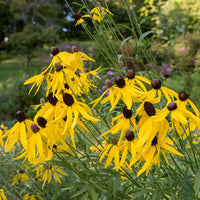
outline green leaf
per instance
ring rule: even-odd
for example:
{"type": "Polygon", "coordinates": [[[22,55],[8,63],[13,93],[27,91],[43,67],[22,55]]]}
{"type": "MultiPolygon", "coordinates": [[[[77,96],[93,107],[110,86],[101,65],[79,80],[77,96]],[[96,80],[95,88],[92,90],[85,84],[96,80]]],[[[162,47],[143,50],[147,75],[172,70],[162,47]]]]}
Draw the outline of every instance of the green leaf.
{"type": "Polygon", "coordinates": [[[126,38],[121,42],[121,48],[123,46],[125,42],[126,42],[130,39],[134,37],[132,36],[130,36],[126,38]]]}
{"type": "Polygon", "coordinates": [[[148,31],[144,33],[139,37],[139,43],[147,36],[151,33],[153,33],[153,31],[148,31]]]}
{"type": "Polygon", "coordinates": [[[195,196],[198,195],[199,195],[200,191],[200,172],[198,172],[195,176],[194,186],[195,188],[195,196]]]}
{"type": "Polygon", "coordinates": [[[96,193],[94,188],[90,186],[90,190],[89,190],[92,200],[98,200],[98,195],[96,193]]]}
{"type": "Polygon", "coordinates": [[[128,26],[123,24],[117,24],[117,26],[126,28],[127,29],[131,31],[133,30],[128,26]]]}
{"type": "Polygon", "coordinates": [[[132,199],[132,200],[137,199],[143,196],[143,195],[148,193],[152,191],[149,189],[142,189],[142,190],[135,193],[133,198],[132,199]]]}
{"type": "Polygon", "coordinates": [[[141,25],[154,16],[150,16],[143,18],[139,23],[139,25],[141,25]]]}
{"type": "Polygon", "coordinates": [[[70,197],[73,198],[74,198],[81,195],[87,191],[88,191],[88,185],[87,185],[82,188],[82,189],[72,196],[70,197]]]}
{"type": "Polygon", "coordinates": [[[82,7],[83,5],[79,3],[75,2],[72,2],[72,4],[77,5],[82,7]]]}

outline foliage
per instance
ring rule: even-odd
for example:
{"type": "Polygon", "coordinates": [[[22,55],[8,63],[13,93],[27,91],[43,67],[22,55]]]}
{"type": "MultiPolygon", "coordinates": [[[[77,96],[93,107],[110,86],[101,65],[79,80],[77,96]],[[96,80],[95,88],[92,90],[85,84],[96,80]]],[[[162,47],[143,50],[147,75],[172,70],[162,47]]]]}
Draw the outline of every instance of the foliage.
{"type": "MultiPolygon", "coordinates": [[[[131,26],[121,25],[127,32],[128,36],[123,35],[124,29],[120,29],[108,7],[106,0],[102,5],[93,0],[91,2],[94,8],[91,9],[86,0],[81,0],[87,15],[77,17],[77,24],[81,24],[84,30],[95,42],[103,67],[98,67],[94,60],[75,46],[70,47],[72,52],[62,51],[55,47],[51,47],[52,60],[40,73],[28,78],[23,85],[32,85],[28,93],[36,93],[45,90],[46,100],[42,99],[39,104],[34,106],[34,113],[22,112],[26,97],[21,96],[21,87],[19,91],[22,108],[15,113],[17,121],[9,131],[2,124],[0,130],[0,144],[6,153],[18,155],[16,163],[22,161],[22,170],[18,170],[15,174],[5,173],[12,178],[1,181],[5,192],[9,197],[11,189],[7,189],[11,183],[17,187],[13,189],[17,198],[28,197],[32,194],[40,199],[64,199],[68,198],[77,199],[148,199],[198,199],[200,194],[199,167],[199,144],[200,114],[198,109],[187,94],[171,78],[172,67],[167,62],[165,49],[162,49],[162,54],[156,53],[156,59],[150,50],[156,51],[156,47],[152,42],[151,37],[153,33],[151,30],[143,32],[141,25],[138,21],[134,11],[132,1],[121,1],[121,5],[125,7],[131,26]],[[85,18],[89,18],[94,28],[91,33],[85,18]],[[179,93],[174,91],[173,84],[175,84],[179,93]],[[104,89],[98,88],[105,81],[104,89]],[[101,80],[99,75],[107,80],[101,80]],[[169,88],[165,86],[169,83],[169,88]],[[20,189],[21,193],[16,193],[20,189]]],[[[199,66],[195,65],[194,73],[187,77],[188,81],[193,83],[195,91],[199,84],[199,66]]],[[[177,75],[184,87],[191,91],[191,87],[177,75]]],[[[175,51],[168,50],[166,55],[176,57],[175,51]]],[[[10,90],[8,85],[4,85],[3,93],[10,90]]],[[[7,160],[3,152],[2,160],[7,160]]],[[[19,89],[15,81],[15,90],[19,89]]],[[[66,49],[70,46],[66,45],[62,49],[66,49]]],[[[8,108],[12,108],[11,102],[8,108]]]]}

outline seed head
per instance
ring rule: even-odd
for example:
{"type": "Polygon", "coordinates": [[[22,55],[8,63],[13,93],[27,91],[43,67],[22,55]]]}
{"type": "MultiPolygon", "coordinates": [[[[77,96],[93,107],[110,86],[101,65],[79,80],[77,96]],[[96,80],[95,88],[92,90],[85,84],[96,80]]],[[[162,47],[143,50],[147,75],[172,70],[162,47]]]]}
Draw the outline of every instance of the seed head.
{"type": "Polygon", "coordinates": [[[111,143],[114,145],[116,145],[118,142],[117,138],[113,137],[111,139],[111,143]]]}
{"type": "Polygon", "coordinates": [[[54,95],[53,97],[53,92],[50,92],[47,98],[49,102],[50,103],[54,106],[57,104],[58,100],[54,95]]]}
{"type": "Polygon", "coordinates": [[[150,117],[155,115],[156,113],[156,111],[152,103],[148,102],[145,102],[144,105],[144,109],[148,116],[150,116],[150,117]]]}
{"type": "MultiPolygon", "coordinates": [[[[41,72],[43,72],[48,68],[45,67],[44,66],[41,70],[41,72]]],[[[47,70],[44,74],[44,75],[47,74],[47,70]]]]}
{"type": "Polygon", "coordinates": [[[72,46],[72,51],[73,53],[78,52],[79,52],[78,47],[76,46],[72,46]]]}
{"type": "Polygon", "coordinates": [[[105,82],[105,86],[108,88],[111,88],[113,84],[112,85],[112,81],[107,79],[105,82]]]}
{"type": "Polygon", "coordinates": [[[170,102],[167,107],[169,111],[172,111],[176,109],[177,108],[177,104],[174,102],[170,102]]]}
{"type": "Polygon", "coordinates": [[[38,126],[36,125],[38,124],[32,123],[31,126],[31,130],[35,133],[36,133],[40,130],[38,126]]]}
{"type": "Polygon", "coordinates": [[[59,53],[59,49],[56,47],[51,47],[50,50],[51,54],[54,56],[58,54],[59,53]]]}
{"type": "Polygon", "coordinates": [[[55,64],[55,68],[57,72],[62,70],[63,68],[63,66],[59,63],[56,62],[55,64]]]}
{"type": "Polygon", "coordinates": [[[66,82],[64,85],[65,89],[69,89],[69,86],[66,82]]]}
{"type": "Polygon", "coordinates": [[[134,133],[133,131],[127,130],[125,134],[126,139],[129,141],[131,141],[135,138],[134,133]]]}
{"type": "Polygon", "coordinates": [[[151,143],[152,146],[155,146],[158,142],[158,140],[156,136],[155,136],[151,143]]]}
{"type": "Polygon", "coordinates": [[[155,89],[160,89],[161,85],[161,81],[157,79],[154,79],[151,83],[152,87],[155,89]]]}
{"type": "Polygon", "coordinates": [[[187,93],[185,91],[181,91],[178,96],[181,101],[185,101],[188,97],[187,93]]]}
{"type": "Polygon", "coordinates": [[[133,79],[135,76],[135,72],[134,74],[133,70],[129,70],[128,69],[127,74],[128,79],[133,79]]]}
{"type": "Polygon", "coordinates": [[[20,122],[24,121],[26,118],[26,117],[23,111],[17,111],[16,114],[16,119],[20,122]]]}
{"type": "Polygon", "coordinates": [[[119,76],[118,76],[115,78],[115,82],[116,84],[119,88],[123,88],[125,85],[125,81],[123,77],[119,76]]]}
{"type": "Polygon", "coordinates": [[[74,100],[72,96],[68,93],[64,93],[63,96],[63,100],[67,106],[72,106],[74,102],[74,100]]]}
{"type": "Polygon", "coordinates": [[[124,117],[128,119],[132,117],[132,110],[128,110],[126,106],[125,106],[123,110],[123,113],[124,117]]]}
{"type": "Polygon", "coordinates": [[[81,20],[82,15],[79,13],[75,13],[74,16],[74,18],[77,22],[80,18],[81,20]]]}
{"type": "Polygon", "coordinates": [[[38,125],[43,128],[47,127],[46,126],[47,120],[46,119],[42,117],[38,117],[37,120],[38,125]]]}

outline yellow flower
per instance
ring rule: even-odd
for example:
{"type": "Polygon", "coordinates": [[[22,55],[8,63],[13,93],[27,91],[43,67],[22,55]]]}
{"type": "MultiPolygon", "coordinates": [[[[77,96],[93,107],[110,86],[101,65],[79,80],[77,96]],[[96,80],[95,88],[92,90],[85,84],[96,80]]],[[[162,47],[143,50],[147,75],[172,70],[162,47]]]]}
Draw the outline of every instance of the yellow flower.
{"type": "Polygon", "coordinates": [[[12,185],[19,184],[19,183],[23,184],[24,182],[29,180],[29,179],[28,175],[23,171],[25,170],[17,170],[17,171],[12,180],[12,185]]]}
{"type": "Polygon", "coordinates": [[[189,104],[192,108],[196,116],[199,117],[200,115],[200,113],[198,109],[191,100],[188,99],[188,96],[186,92],[182,91],[181,91],[178,96],[177,105],[177,106],[181,108],[186,109],[186,106],[189,104]]]}
{"type": "Polygon", "coordinates": [[[116,170],[117,172],[120,166],[119,163],[119,149],[117,144],[118,142],[116,138],[114,137],[112,137],[111,139],[111,143],[113,144],[109,144],[106,146],[104,148],[101,152],[99,161],[101,164],[102,159],[104,158],[108,151],[109,151],[107,160],[106,161],[105,168],[109,166],[113,159],[114,157],[114,161],[116,170]]]}
{"type": "Polygon", "coordinates": [[[165,153],[166,152],[173,154],[178,155],[183,157],[185,155],[183,155],[177,151],[172,147],[173,143],[174,142],[170,139],[166,137],[167,131],[168,126],[162,128],[166,129],[165,134],[159,134],[158,137],[156,135],[152,141],[150,140],[146,143],[142,151],[143,157],[145,159],[145,163],[138,173],[137,172],[137,176],[141,175],[145,170],[147,175],[150,169],[154,164],[158,164],[158,167],[160,167],[160,154],[162,153],[165,160],[168,165],[169,163],[165,153]]]}
{"type": "Polygon", "coordinates": [[[117,119],[118,121],[111,129],[107,131],[102,134],[102,137],[106,135],[110,132],[110,133],[115,134],[119,132],[121,129],[120,142],[121,140],[125,134],[126,131],[129,130],[131,123],[132,123],[134,127],[136,127],[135,118],[132,114],[132,110],[127,109],[127,107],[124,107],[123,112],[124,113],[122,113],[118,116],[113,118],[112,121],[112,125],[117,119]]]}
{"type": "Polygon", "coordinates": [[[163,93],[167,100],[167,102],[174,101],[175,97],[176,99],[178,98],[178,94],[172,90],[169,89],[161,85],[161,81],[157,79],[155,79],[151,82],[151,86],[154,88],[146,93],[145,101],[149,101],[157,99],[157,103],[159,103],[162,97],[163,97],[162,94],[163,93]]]}
{"type": "Polygon", "coordinates": [[[61,181],[58,175],[59,174],[63,175],[64,176],[68,176],[65,172],[61,170],[62,168],[57,166],[53,166],[49,164],[45,165],[40,165],[37,170],[36,173],[36,177],[38,178],[40,177],[43,182],[42,189],[43,189],[46,182],[47,180],[49,184],[50,183],[52,179],[53,176],[60,184],[61,182],[61,181]]]}
{"type": "Polygon", "coordinates": [[[135,157],[137,150],[137,138],[135,136],[133,131],[127,130],[125,134],[126,141],[122,141],[119,146],[120,151],[122,152],[122,156],[120,162],[120,166],[124,166],[128,152],[130,152],[132,159],[135,157]]]}
{"type": "Polygon", "coordinates": [[[94,7],[91,11],[91,13],[94,15],[92,16],[94,20],[98,21],[100,24],[100,21],[104,19],[105,15],[108,14],[113,15],[110,11],[100,5],[99,1],[95,8],[94,7]]]}
{"type": "Polygon", "coordinates": [[[51,74],[46,71],[48,70],[44,67],[43,69],[42,67],[42,71],[41,74],[36,75],[30,78],[24,82],[24,86],[25,85],[33,83],[32,87],[30,88],[29,93],[30,94],[35,85],[37,88],[34,95],[37,93],[44,79],[45,78],[46,78],[47,86],[48,89],[49,87],[50,80],[51,78],[51,74]]]}
{"type": "Polygon", "coordinates": [[[84,61],[89,60],[93,62],[95,62],[95,60],[91,58],[84,53],[79,51],[79,50],[77,46],[72,46],[72,50],[73,54],[72,53],[68,59],[69,62],[71,67],[70,69],[74,72],[77,72],[75,71],[80,70],[82,72],[84,72],[84,61]]]}
{"type": "Polygon", "coordinates": [[[85,69],[85,72],[81,73],[79,73],[80,78],[80,82],[79,86],[80,90],[80,93],[87,94],[88,94],[90,90],[92,87],[96,87],[93,83],[92,85],[92,81],[90,79],[89,75],[91,75],[95,76],[99,79],[101,78],[97,75],[96,75],[98,70],[102,67],[100,67],[95,70],[91,71],[90,71],[87,69],[85,69]]]}
{"type": "Polygon", "coordinates": [[[2,124],[1,123],[0,130],[0,147],[3,147],[4,145],[3,136],[2,138],[3,134],[5,134],[7,131],[7,127],[6,127],[2,124]]]}
{"type": "Polygon", "coordinates": [[[139,131],[138,132],[138,148],[141,148],[145,142],[149,140],[153,140],[153,139],[159,131],[159,134],[163,134],[163,126],[165,127],[169,126],[169,124],[167,120],[165,118],[159,121],[159,122],[154,120],[153,117],[161,110],[155,109],[152,103],[148,102],[145,101],[142,105],[144,110],[143,111],[141,110],[140,112],[136,111],[136,115],[138,112],[141,117],[138,124],[139,131]]]}
{"type": "Polygon", "coordinates": [[[84,103],[77,101],[75,97],[72,95],[68,93],[64,93],[63,96],[63,101],[59,103],[62,110],[61,110],[57,118],[55,118],[55,120],[49,123],[54,123],[60,120],[65,118],[67,115],[67,117],[64,129],[62,135],[66,134],[67,131],[70,134],[71,138],[74,148],[76,148],[74,136],[74,127],[75,127],[77,123],[79,118],[79,114],[87,121],[91,121],[95,123],[95,122],[99,120],[91,116],[92,113],[89,107],[84,103]]]}
{"type": "Polygon", "coordinates": [[[0,200],[7,200],[6,195],[5,197],[4,190],[2,189],[0,189],[0,200]]]}
{"type": "Polygon", "coordinates": [[[93,104],[94,102],[93,108],[100,100],[102,104],[103,104],[109,101],[110,101],[112,107],[111,107],[109,111],[112,111],[115,107],[119,101],[121,99],[126,105],[128,109],[131,109],[133,100],[135,102],[141,101],[139,100],[145,93],[142,89],[137,86],[133,84],[130,84],[130,81],[126,78],[127,79],[122,78],[124,77],[118,76],[115,79],[115,83],[117,84],[112,86],[112,82],[108,80],[106,80],[106,85],[108,89],[98,98],[92,102],[90,103],[93,104]],[[103,97],[109,90],[109,94],[102,102],[101,100],[103,97]]]}
{"type": "Polygon", "coordinates": [[[39,196],[39,193],[35,193],[33,194],[29,193],[25,195],[24,194],[23,200],[37,200],[39,198],[41,200],[43,200],[43,198],[39,196]]]}
{"type": "Polygon", "coordinates": [[[25,115],[22,111],[17,111],[16,113],[16,117],[18,121],[12,128],[3,135],[3,138],[7,137],[5,144],[5,149],[4,147],[5,152],[9,152],[14,146],[20,140],[21,143],[25,150],[26,149],[28,148],[27,139],[28,138],[31,136],[30,127],[30,123],[31,125],[32,121],[28,120],[25,115]]]}
{"type": "Polygon", "coordinates": [[[187,125],[189,121],[190,122],[191,122],[197,126],[195,127],[199,127],[200,122],[200,118],[199,118],[189,111],[184,108],[178,107],[177,102],[176,100],[175,102],[171,102],[164,108],[154,116],[152,118],[158,122],[164,119],[167,115],[171,114],[171,121],[173,122],[174,120],[179,122],[179,123],[183,125],[187,125]]]}

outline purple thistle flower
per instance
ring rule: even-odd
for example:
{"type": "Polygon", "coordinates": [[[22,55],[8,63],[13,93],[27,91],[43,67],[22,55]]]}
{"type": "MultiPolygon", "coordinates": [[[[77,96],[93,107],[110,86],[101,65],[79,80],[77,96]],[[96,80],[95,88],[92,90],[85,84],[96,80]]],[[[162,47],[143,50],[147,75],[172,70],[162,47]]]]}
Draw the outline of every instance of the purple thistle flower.
{"type": "Polygon", "coordinates": [[[162,63],[162,67],[168,68],[168,65],[164,63],[162,63]]]}
{"type": "Polygon", "coordinates": [[[108,75],[113,76],[113,72],[111,71],[107,71],[107,73],[108,75]]]}
{"type": "Polygon", "coordinates": [[[197,63],[199,61],[196,59],[192,62],[197,63]]]}
{"type": "Polygon", "coordinates": [[[107,88],[108,87],[104,86],[103,85],[102,90],[106,90],[107,88]]]}

